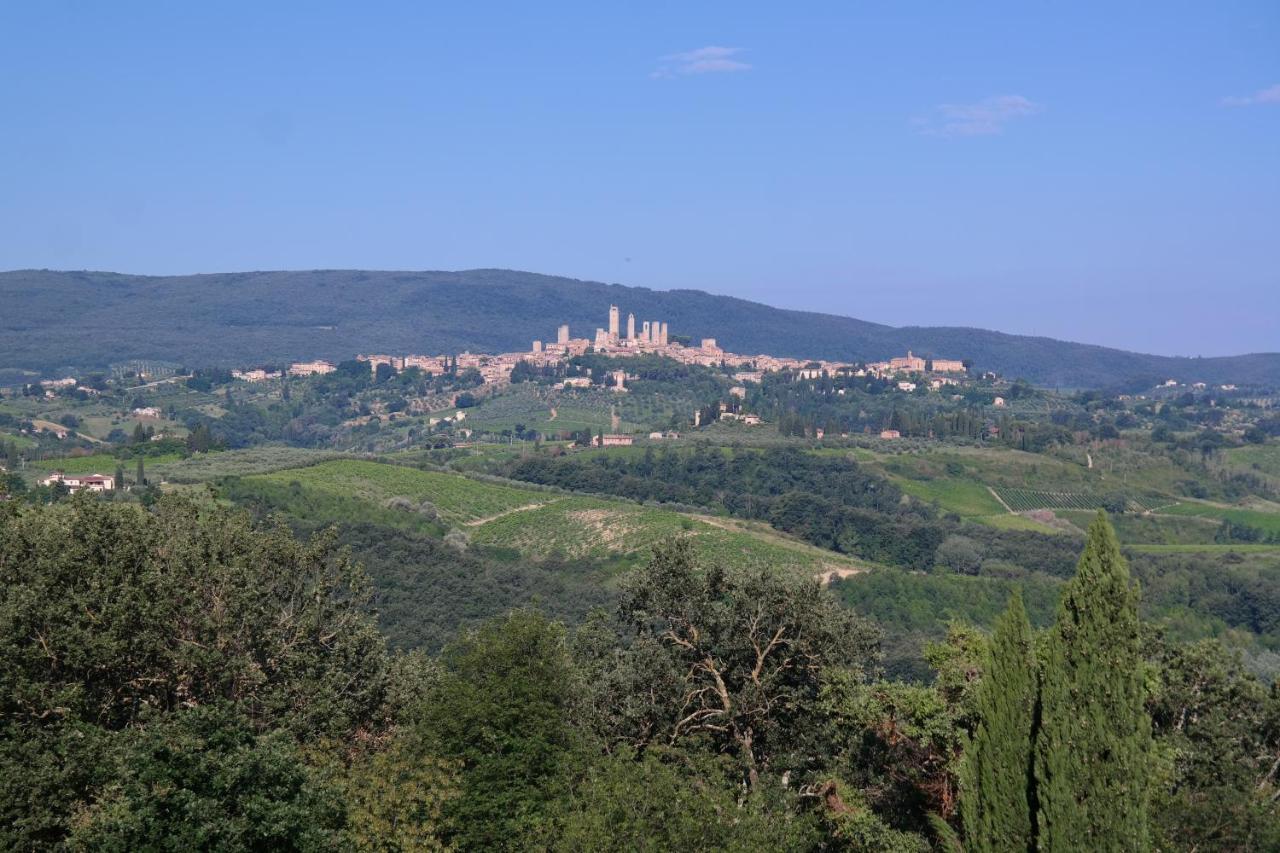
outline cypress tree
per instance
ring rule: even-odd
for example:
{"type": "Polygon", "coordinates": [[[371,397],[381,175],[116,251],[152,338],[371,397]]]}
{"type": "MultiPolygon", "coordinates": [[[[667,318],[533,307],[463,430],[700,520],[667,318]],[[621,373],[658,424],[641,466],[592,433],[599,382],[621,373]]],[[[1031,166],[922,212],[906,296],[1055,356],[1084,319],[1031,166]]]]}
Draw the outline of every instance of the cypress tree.
{"type": "Polygon", "coordinates": [[[1032,850],[1034,820],[1031,789],[1036,688],[1032,633],[1020,592],[1015,588],[1006,610],[997,621],[984,674],[975,694],[979,722],[974,735],[966,749],[960,771],[961,796],[960,808],[967,850],[973,853],[1002,853],[1032,850]]]}
{"type": "Polygon", "coordinates": [[[1040,717],[1035,749],[1035,791],[1037,802],[1037,844],[1044,851],[1142,851],[1150,849],[1149,821],[1151,733],[1150,720],[1144,708],[1144,681],[1137,609],[1138,593],[1107,517],[1101,510],[1090,528],[1087,542],[1074,578],[1066,585],[1043,659],[1040,695],[1040,717]]]}
{"type": "Polygon", "coordinates": [[[136,469],[136,483],[139,488],[146,485],[144,461],[140,455],[137,460],[136,469]]]}

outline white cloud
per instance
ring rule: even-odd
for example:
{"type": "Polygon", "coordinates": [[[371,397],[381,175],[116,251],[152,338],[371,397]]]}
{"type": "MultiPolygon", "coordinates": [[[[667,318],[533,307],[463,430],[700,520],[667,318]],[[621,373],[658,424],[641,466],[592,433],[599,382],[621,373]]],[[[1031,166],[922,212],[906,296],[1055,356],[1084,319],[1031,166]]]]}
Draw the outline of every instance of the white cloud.
{"type": "Polygon", "coordinates": [[[1267,104],[1280,104],[1280,84],[1276,84],[1269,87],[1259,90],[1251,95],[1245,96],[1229,96],[1222,99],[1223,106],[1238,107],[1267,104]]]}
{"type": "Polygon", "coordinates": [[[751,69],[751,65],[733,57],[742,52],[741,48],[708,46],[692,50],[660,57],[660,65],[649,75],[654,78],[669,78],[677,76],[712,73],[739,72],[751,69]]]}
{"type": "Polygon", "coordinates": [[[922,134],[948,137],[994,135],[1002,133],[1006,124],[1016,119],[1028,117],[1043,111],[1041,106],[1020,95],[997,95],[970,104],[941,104],[930,115],[914,119],[913,123],[922,134]]]}

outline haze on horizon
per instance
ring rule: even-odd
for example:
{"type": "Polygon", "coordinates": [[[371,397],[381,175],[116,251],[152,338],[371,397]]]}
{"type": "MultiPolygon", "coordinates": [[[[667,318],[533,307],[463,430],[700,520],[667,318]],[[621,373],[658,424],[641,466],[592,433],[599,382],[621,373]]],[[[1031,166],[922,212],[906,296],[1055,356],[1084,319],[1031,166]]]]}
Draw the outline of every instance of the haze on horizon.
{"type": "Polygon", "coordinates": [[[314,268],[445,269],[501,267],[658,288],[692,288],[896,325],[970,325],[1172,355],[1215,355],[1280,350],[1280,155],[1280,5],[1255,2],[1152,8],[1087,2],[1050,10],[1010,2],[969,9],[915,3],[807,4],[802,11],[763,4],[652,4],[624,10],[583,3],[489,9],[388,3],[339,10],[294,4],[194,6],[14,4],[0,11],[6,49],[0,52],[0,269],[43,267],[155,274],[314,268]]]}

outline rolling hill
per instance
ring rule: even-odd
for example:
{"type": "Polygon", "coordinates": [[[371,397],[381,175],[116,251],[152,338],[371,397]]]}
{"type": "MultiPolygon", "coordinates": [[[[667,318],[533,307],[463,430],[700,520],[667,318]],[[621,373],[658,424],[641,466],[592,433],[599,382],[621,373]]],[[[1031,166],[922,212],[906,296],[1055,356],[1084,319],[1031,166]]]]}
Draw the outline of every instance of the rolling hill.
{"type": "Polygon", "coordinates": [[[0,367],[53,372],[69,368],[92,368],[134,359],[164,360],[194,366],[225,366],[318,357],[340,360],[362,351],[422,352],[499,351],[528,348],[530,340],[551,338],[560,322],[570,323],[575,335],[588,335],[603,322],[610,303],[643,318],[667,319],[673,334],[713,337],[731,351],[839,359],[879,359],[911,349],[920,354],[970,358],[977,367],[1051,386],[1086,387],[1148,384],[1160,380],[1280,384],[1280,353],[1197,359],[1147,355],[1103,347],[958,327],[893,327],[841,316],[788,310],[694,290],[660,291],[514,271],[408,272],[340,271],[256,272],[156,277],[99,272],[24,271],[0,272],[0,367]]]}
{"type": "Polygon", "coordinates": [[[654,543],[675,536],[688,536],[702,556],[728,564],[794,571],[811,576],[831,573],[848,574],[867,568],[869,564],[806,544],[758,523],[682,513],[621,500],[576,496],[470,479],[457,474],[428,471],[362,460],[344,459],[245,477],[240,484],[241,493],[259,496],[275,507],[286,507],[290,516],[311,522],[377,521],[412,530],[423,524],[417,506],[428,500],[445,524],[463,532],[474,544],[510,548],[540,560],[555,556],[597,561],[645,559],[654,543]]]}

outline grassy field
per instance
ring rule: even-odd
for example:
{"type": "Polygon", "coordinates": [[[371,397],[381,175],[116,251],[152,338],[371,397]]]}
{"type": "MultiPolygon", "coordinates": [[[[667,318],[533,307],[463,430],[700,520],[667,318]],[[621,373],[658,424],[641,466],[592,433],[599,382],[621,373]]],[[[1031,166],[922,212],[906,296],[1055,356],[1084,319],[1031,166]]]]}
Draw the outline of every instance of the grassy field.
{"type": "Polygon", "coordinates": [[[1238,544],[1133,544],[1124,546],[1138,553],[1161,554],[1194,553],[1220,554],[1233,553],[1280,553],[1280,545],[1238,544]]]}
{"type": "Polygon", "coordinates": [[[288,468],[299,468],[336,458],[336,454],[327,451],[279,446],[262,446],[253,448],[195,455],[157,468],[157,473],[173,481],[185,483],[205,482],[226,476],[245,476],[267,473],[288,468]]]}
{"type": "Polygon", "coordinates": [[[301,490],[382,505],[400,496],[416,502],[430,501],[445,518],[455,522],[473,522],[517,508],[547,501],[546,493],[497,484],[479,482],[460,476],[359,460],[341,459],[322,463],[304,468],[287,469],[256,476],[248,479],[292,487],[295,482],[301,490]]]}
{"type": "MultiPolygon", "coordinates": [[[[1121,541],[1127,544],[1158,545],[1211,545],[1218,525],[1215,520],[1193,517],[1172,517],[1155,514],[1149,515],[1138,515],[1127,513],[1123,515],[1112,515],[1110,519],[1121,541]]],[[[1055,515],[1070,521],[1082,530],[1088,527],[1096,515],[1093,511],[1056,511],[1055,515]]]]}
{"type": "Polygon", "coordinates": [[[541,557],[556,555],[603,560],[633,557],[641,559],[656,542],[679,536],[690,536],[698,553],[711,562],[755,568],[773,568],[803,571],[809,574],[866,568],[863,564],[791,539],[761,525],[749,525],[726,519],[690,515],[618,501],[579,497],[552,498],[549,502],[533,508],[517,510],[477,526],[472,535],[472,542],[513,548],[530,555],[541,557]]]}
{"type": "Polygon", "coordinates": [[[1188,516],[1218,520],[1229,520],[1234,523],[1252,527],[1273,535],[1280,535],[1280,513],[1265,512],[1253,509],[1238,508],[1191,501],[1184,501],[1161,509],[1160,515],[1188,516]]]}
{"type": "Polygon", "coordinates": [[[641,431],[644,425],[628,419],[624,413],[622,396],[600,390],[562,391],[525,384],[499,396],[485,399],[482,405],[468,410],[465,426],[488,431],[513,430],[518,424],[543,434],[589,430],[596,431],[611,429],[611,407],[616,407],[622,420],[619,428],[624,432],[641,431]]]}
{"type": "Polygon", "coordinates": [[[1004,513],[1003,514],[975,517],[971,519],[988,526],[1004,530],[1027,531],[1050,534],[1062,534],[1068,532],[1023,515],[1004,513]]]}
{"type": "Polygon", "coordinates": [[[1005,512],[1004,508],[984,485],[976,481],[947,477],[930,480],[914,480],[903,477],[892,477],[893,481],[906,493],[920,500],[930,503],[937,503],[942,510],[967,517],[996,515],[1005,512]]]}
{"type": "Polygon", "coordinates": [[[1271,476],[1280,477],[1280,443],[1273,443],[1265,445],[1252,445],[1226,450],[1225,454],[1229,462],[1238,467],[1258,471],[1271,476]]]}
{"type": "MultiPolygon", "coordinates": [[[[69,474],[89,474],[94,473],[113,474],[117,465],[124,466],[128,474],[132,475],[137,463],[133,460],[120,460],[109,454],[98,453],[92,455],[47,459],[31,463],[30,470],[49,471],[62,471],[69,474]]],[[[147,470],[157,472],[163,466],[177,461],[182,458],[175,453],[161,456],[145,458],[144,462],[147,470]]]]}
{"type": "Polygon", "coordinates": [[[445,520],[467,534],[473,544],[514,549],[533,558],[553,556],[627,562],[643,559],[655,543],[676,536],[690,536],[702,557],[725,564],[799,571],[813,575],[836,571],[847,573],[863,570],[868,565],[789,538],[762,524],[686,514],[622,501],[573,496],[470,479],[463,476],[358,460],[344,459],[243,478],[246,486],[307,521],[398,520],[410,526],[422,523],[414,513],[387,509],[397,497],[413,502],[430,501],[445,520]]]}

